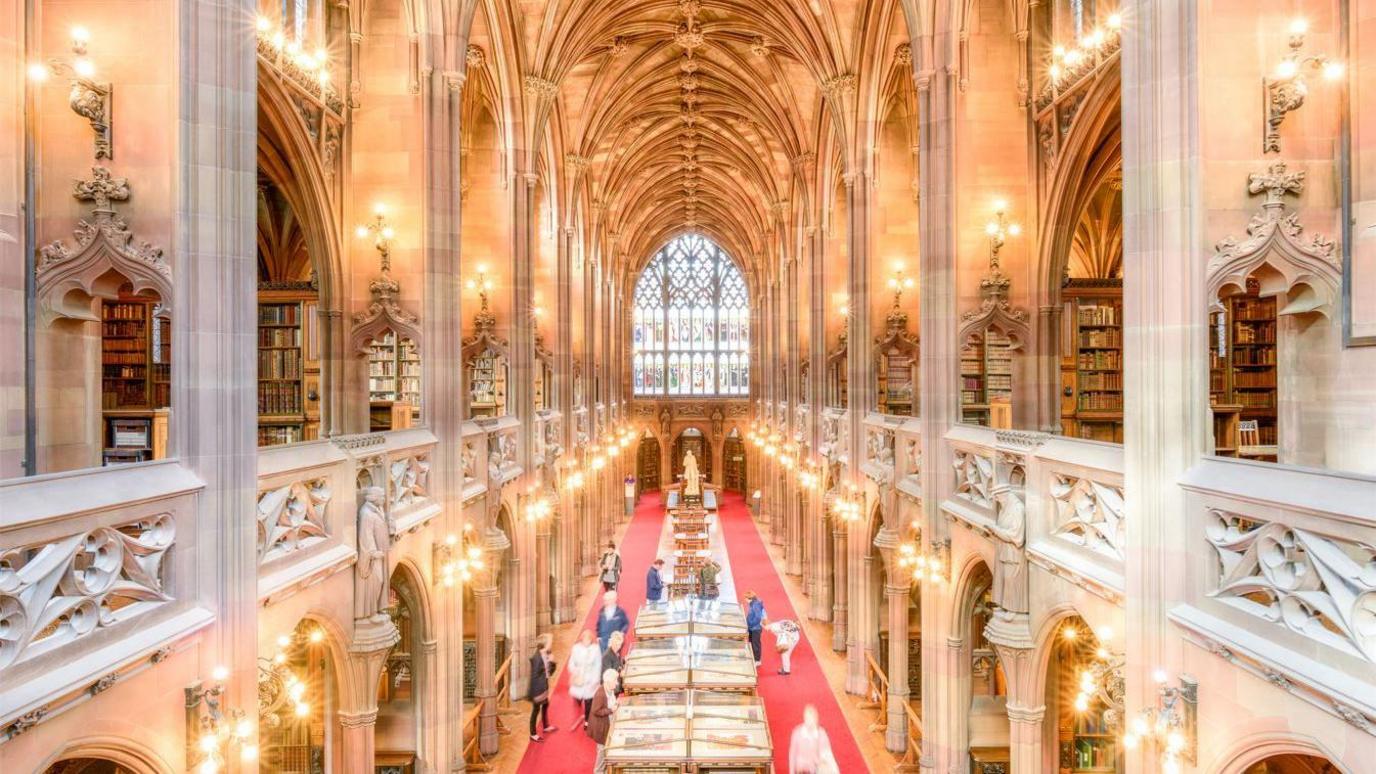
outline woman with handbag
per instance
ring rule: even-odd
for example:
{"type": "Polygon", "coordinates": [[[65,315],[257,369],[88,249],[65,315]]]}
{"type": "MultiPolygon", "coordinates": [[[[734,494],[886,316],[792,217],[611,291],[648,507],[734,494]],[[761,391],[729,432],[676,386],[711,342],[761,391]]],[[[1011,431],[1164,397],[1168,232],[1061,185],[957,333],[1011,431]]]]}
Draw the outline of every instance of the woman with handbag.
{"type": "Polygon", "coordinates": [[[531,740],[535,742],[544,742],[543,736],[536,729],[542,727],[545,734],[557,731],[557,727],[548,725],[548,711],[550,688],[549,680],[555,671],[556,666],[551,657],[552,636],[544,633],[537,639],[537,651],[532,655],[530,663],[531,670],[528,694],[532,705],[529,727],[531,740]]]}
{"type": "Polygon", "coordinates": [[[615,543],[609,541],[605,550],[599,562],[600,578],[605,591],[614,591],[617,587],[622,571],[622,560],[616,548],[615,543]]]}
{"type": "Polygon", "coordinates": [[[602,653],[593,631],[588,629],[581,633],[579,641],[573,645],[568,661],[570,673],[569,694],[580,704],[583,714],[583,726],[587,726],[593,698],[601,686],[602,662],[602,653]]]}
{"type": "Polygon", "coordinates": [[[786,619],[769,623],[765,626],[775,637],[776,649],[780,656],[781,664],[778,674],[785,676],[791,674],[791,654],[801,640],[801,630],[797,623],[786,619]]]}

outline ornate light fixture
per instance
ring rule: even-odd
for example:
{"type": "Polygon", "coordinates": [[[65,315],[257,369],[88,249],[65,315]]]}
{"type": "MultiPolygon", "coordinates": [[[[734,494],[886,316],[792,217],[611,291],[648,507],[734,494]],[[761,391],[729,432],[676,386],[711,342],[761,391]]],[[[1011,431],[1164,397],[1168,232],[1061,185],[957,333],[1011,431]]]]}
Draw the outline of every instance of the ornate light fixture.
{"type": "Polygon", "coordinates": [[[1149,742],[1160,750],[1162,774],[1179,774],[1182,762],[1196,763],[1198,683],[1194,678],[1184,675],[1179,676],[1177,685],[1170,685],[1167,673],[1160,668],[1153,672],[1153,681],[1158,686],[1156,706],[1144,709],[1127,724],[1127,729],[1122,738],[1124,749],[1135,750],[1140,743],[1149,742]]]}
{"type": "Polygon", "coordinates": [[[473,573],[484,569],[483,549],[475,539],[471,524],[465,523],[462,540],[452,533],[448,534],[443,542],[434,545],[434,564],[439,568],[441,583],[446,587],[452,587],[458,583],[466,582],[472,579],[473,573]]]}
{"type": "Polygon", "coordinates": [[[833,516],[840,522],[858,522],[861,518],[863,503],[863,495],[854,483],[847,483],[843,494],[838,494],[832,505],[833,516]]]}
{"type": "Polygon", "coordinates": [[[486,264],[478,264],[476,268],[476,277],[468,279],[465,286],[470,290],[478,291],[481,302],[481,306],[482,312],[488,312],[488,295],[494,286],[492,281],[488,276],[486,264]]]}
{"type": "Polygon", "coordinates": [[[1325,79],[1332,81],[1341,77],[1345,70],[1343,64],[1321,53],[1305,56],[1302,52],[1308,27],[1307,21],[1298,17],[1289,24],[1289,51],[1277,66],[1273,74],[1263,78],[1266,121],[1264,128],[1263,152],[1280,152],[1279,128],[1286,115],[1302,106],[1308,91],[1304,71],[1306,67],[1319,70],[1325,79]]]}
{"type": "Polygon", "coordinates": [[[820,465],[813,460],[808,460],[800,464],[798,477],[800,486],[807,491],[817,491],[820,487],[820,465]]]}
{"type": "Polygon", "coordinates": [[[188,769],[203,774],[217,774],[226,763],[232,751],[237,748],[241,759],[245,761],[256,760],[259,748],[253,740],[257,727],[242,709],[224,707],[225,681],[229,676],[228,668],[220,666],[213,670],[209,687],[199,681],[185,689],[185,697],[188,769]]]}
{"type": "Polygon", "coordinates": [[[314,77],[319,83],[322,89],[328,89],[330,79],[328,54],[324,48],[318,48],[313,52],[306,51],[301,41],[287,38],[286,34],[281,28],[276,26],[270,18],[259,15],[256,20],[256,30],[259,36],[260,48],[264,40],[277,53],[305,74],[314,77]]]}
{"type": "Polygon", "coordinates": [[[551,514],[553,509],[549,500],[540,494],[540,488],[538,484],[532,486],[527,496],[529,498],[525,505],[524,514],[526,521],[533,523],[538,523],[548,518],[551,514]]]}
{"type": "Polygon", "coordinates": [[[899,544],[898,567],[910,571],[913,585],[927,582],[937,586],[947,581],[948,559],[950,545],[949,541],[934,541],[926,552],[922,550],[919,540],[916,539],[899,544]]]}
{"type": "Polygon", "coordinates": [[[112,84],[95,82],[96,65],[86,54],[91,34],[85,26],[73,26],[70,31],[70,50],[75,59],[51,58],[45,63],[32,63],[28,69],[29,77],[36,82],[42,82],[54,74],[66,76],[70,82],[69,104],[72,110],[80,116],[87,119],[95,135],[95,159],[113,159],[111,134],[112,130],[111,106],[112,84]]]}
{"type": "Polygon", "coordinates": [[[1053,86],[1064,77],[1072,77],[1082,74],[1097,61],[1106,48],[1112,51],[1111,46],[1122,27],[1123,19],[1121,13],[1113,13],[1108,15],[1103,27],[1096,27],[1078,40],[1076,46],[1070,47],[1063,44],[1055,45],[1052,50],[1052,62],[1046,70],[1053,86]]]}
{"type": "Polygon", "coordinates": [[[893,307],[896,309],[900,307],[901,296],[904,290],[910,289],[915,286],[914,280],[910,277],[905,276],[902,263],[897,261],[894,264],[894,270],[892,275],[888,281],[888,286],[894,293],[893,307]]]}
{"type": "Polygon", "coordinates": [[[372,235],[374,248],[379,252],[381,269],[384,274],[390,271],[390,248],[395,235],[395,230],[386,218],[386,208],[383,203],[379,202],[374,205],[373,218],[370,222],[360,225],[356,228],[356,236],[361,239],[366,239],[372,235]]]}
{"type": "Polygon", "coordinates": [[[1008,205],[1006,200],[998,199],[993,202],[994,216],[985,226],[985,231],[989,238],[990,244],[990,268],[993,273],[1000,272],[999,254],[1008,237],[1015,237],[1021,235],[1021,227],[1018,223],[1010,221],[1005,215],[1008,205]]]}

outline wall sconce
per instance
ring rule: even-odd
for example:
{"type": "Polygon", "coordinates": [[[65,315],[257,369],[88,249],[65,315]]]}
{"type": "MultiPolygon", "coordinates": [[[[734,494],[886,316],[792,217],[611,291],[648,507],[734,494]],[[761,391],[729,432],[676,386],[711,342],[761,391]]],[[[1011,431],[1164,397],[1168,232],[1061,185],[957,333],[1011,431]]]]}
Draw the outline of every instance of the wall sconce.
{"type": "Polygon", "coordinates": [[[896,309],[900,307],[901,296],[904,290],[913,288],[915,284],[914,280],[910,277],[906,277],[903,271],[903,266],[901,262],[895,262],[895,266],[893,274],[888,282],[888,286],[894,293],[893,307],[896,309]]]}
{"type": "Polygon", "coordinates": [[[29,78],[36,82],[43,82],[54,74],[66,76],[70,81],[69,105],[74,112],[88,120],[95,135],[95,159],[112,159],[112,84],[96,82],[94,78],[96,70],[95,64],[87,56],[87,47],[90,40],[89,30],[82,26],[74,26],[70,32],[70,50],[75,59],[50,58],[46,64],[38,63],[31,64],[28,69],[29,78]]]}
{"type": "Polygon", "coordinates": [[[476,278],[470,278],[466,283],[466,287],[470,290],[478,292],[481,300],[481,312],[488,313],[488,294],[493,288],[493,281],[488,277],[486,264],[479,264],[476,268],[476,278]]]}
{"type": "Polygon", "coordinates": [[[473,573],[484,569],[483,550],[472,538],[472,526],[465,523],[463,539],[451,533],[447,535],[443,542],[434,544],[434,566],[439,568],[441,584],[446,587],[453,587],[457,583],[471,581],[473,573]]]}
{"type": "Polygon", "coordinates": [[[913,585],[928,582],[934,585],[939,585],[947,581],[948,560],[950,544],[949,540],[933,541],[927,551],[923,552],[918,539],[900,544],[898,562],[899,568],[910,571],[913,585]]]}
{"type": "Polygon", "coordinates": [[[1063,76],[1071,76],[1083,73],[1082,67],[1089,68],[1098,62],[1107,45],[1112,42],[1121,29],[1123,21],[1121,13],[1112,13],[1106,18],[1104,26],[1095,28],[1078,40],[1076,48],[1063,45],[1055,45],[1052,50],[1052,63],[1048,66],[1047,73],[1053,85],[1057,85],[1063,76]]]}
{"type": "Polygon", "coordinates": [[[1272,76],[1263,78],[1266,119],[1264,129],[1263,152],[1280,152],[1279,128],[1286,115],[1302,106],[1307,95],[1307,85],[1303,71],[1307,66],[1320,71],[1326,80],[1336,80],[1344,74],[1343,64],[1322,54],[1304,56],[1302,52],[1308,27],[1305,19],[1294,19],[1289,26],[1289,51],[1277,66],[1272,76]]]}
{"type": "Polygon", "coordinates": [[[534,485],[527,496],[528,500],[525,505],[524,514],[526,521],[532,523],[542,522],[552,514],[552,506],[548,499],[538,494],[539,485],[534,485]]]}
{"type": "Polygon", "coordinates": [[[820,486],[820,467],[814,460],[808,460],[800,465],[798,477],[799,483],[802,488],[807,491],[814,492],[818,490],[820,486]]]}
{"type": "Polygon", "coordinates": [[[185,697],[188,770],[204,774],[217,774],[225,765],[233,749],[238,748],[240,758],[245,761],[256,760],[259,747],[253,742],[256,726],[243,710],[224,707],[225,680],[229,677],[228,669],[221,666],[212,671],[212,683],[208,686],[199,681],[185,689],[185,697]]]}
{"type": "Polygon", "coordinates": [[[382,273],[390,272],[390,248],[395,235],[394,229],[386,218],[386,206],[380,202],[374,205],[373,217],[371,221],[356,228],[356,236],[361,239],[373,238],[373,245],[379,254],[382,273]]]}
{"type": "Polygon", "coordinates": [[[267,43],[278,56],[277,65],[289,63],[306,75],[312,76],[318,81],[323,93],[328,92],[330,79],[328,55],[324,48],[317,48],[314,53],[307,52],[300,40],[288,40],[284,30],[275,26],[271,19],[261,15],[256,18],[256,30],[260,41],[267,43]]]}
{"type": "Polygon", "coordinates": [[[834,516],[838,521],[847,523],[860,521],[863,504],[862,496],[855,484],[848,483],[844,494],[839,494],[833,503],[832,510],[834,516]]]}
{"type": "Polygon", "coordinates": [[[1198,687],[1197,679],[1181,674],[1177,685],[1169,685],[1167,673],[1158,668],[1152,676],[1158,687],[1157,705],[1143,709],[1129,724],[1122,740],[1125,749],[1132,750],[1144,741],[1154,742],[1161,750],[1161,770],[1163,774],[1179,774],[1182,762],[1196,763],[1198,737],[1197,731],[1198,687]]]}
{"type": "Polygon", "coordinates": [[[1005,214],[1008,204],[1005,200],[999,199],[993,203],[995,214],[993,219],[986,223],[985,230],[990,242],[990,271],[997,273],[1000,269],[999,258],[1000,251],[1009,237],[1015,237],[1021,235],[1021,226],[1017,223],[1008,220],[1005,214]]]}

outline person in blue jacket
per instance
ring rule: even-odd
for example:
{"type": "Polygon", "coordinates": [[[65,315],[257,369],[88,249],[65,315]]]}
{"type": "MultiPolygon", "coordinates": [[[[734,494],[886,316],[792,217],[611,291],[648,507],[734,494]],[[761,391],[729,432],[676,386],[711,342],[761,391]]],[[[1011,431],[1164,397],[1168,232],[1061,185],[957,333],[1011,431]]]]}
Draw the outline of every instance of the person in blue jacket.
{"type": "Polygon", "coordinates": [[[664,585],[663,579],[661,574],[665,561],[661,558],[656,558],[647,572],[646,581],[646,598],[647,602],[657,602],[662,600],[664,585]]]}
{"type": "Polygon", "coordinates": [[[761,666],[762,632],[768,617],[763,603],[754,591],[748,591],[745,596],[748,603],[746,621],[749,638],[755,661],[756,668],[761,666]]]}
{"type": "Polygon", "coordinates": [[[613,631],[621,631],[624,637],[629,628],[629,618],[623,609],[617,605],[617,593],[613,591],[608,591],[603,594],[603,608],[599,612],[597,622],[597,630],[601,649],[606,652],[609,639],[613,631]]]}

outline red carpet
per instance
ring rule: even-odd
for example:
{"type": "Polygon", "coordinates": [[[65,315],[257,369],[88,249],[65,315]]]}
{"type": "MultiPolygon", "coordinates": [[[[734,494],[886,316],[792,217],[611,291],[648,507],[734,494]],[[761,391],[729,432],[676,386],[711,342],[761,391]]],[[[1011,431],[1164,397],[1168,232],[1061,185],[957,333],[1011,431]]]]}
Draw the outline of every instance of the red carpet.
{"type": "MultiPolygon", "coordinates": [[[[569,675],[564,665],[568,656],[566,652],[554,654],[560,673],[550,701],[549,722],[558,727],[559,731],[545,736],[544,743],[531,742],[517,770],[525,774],[585,774],[592,771],[596,755],[595,742],[581,729],[582,709],[568,693],[569,675]]],[[[628,645],[634,641],[634,623],[636,614],[645,601],[645,577],[658,546],[663,528],[664,508],[659,492],[646,492],[641,497],[631,522],[619,546],[623,564],[623,576],[618,588],[618,603],[630,616],[632,627],[627,639],[628,645]]],[[[529,705],[524,703],[525,713],[511,721],[513,733],[528,732],[529,705]]],[[[596,629],[596,615],[601,606],[600,592],[585,617],[584,628],[596,629]]]]}
{"type": "MultiPolygon", "coordinates": [[[[777,675],[780,663],[770,632],[763,635],[763,664],[760,668],[758,693],[764,700],[775,751],[775,773],[788,773],[788,747],[792,731],[801,722],[804,705],[811,704],[817,708],[822,726],[827,731],[840,771],[849,774],[869,771],[807,637],[803,638],[791,656],[791,676],[777,675]]],[[[741,494],[727,493],[720,511],[720,519],[735,587],[743,604],[745,591],[754,590],[764,603],[771,620],[801,620],[793,608],[741,494]]]]}

